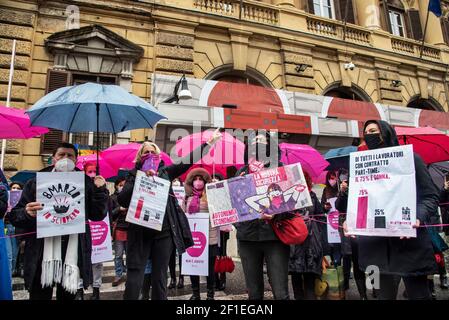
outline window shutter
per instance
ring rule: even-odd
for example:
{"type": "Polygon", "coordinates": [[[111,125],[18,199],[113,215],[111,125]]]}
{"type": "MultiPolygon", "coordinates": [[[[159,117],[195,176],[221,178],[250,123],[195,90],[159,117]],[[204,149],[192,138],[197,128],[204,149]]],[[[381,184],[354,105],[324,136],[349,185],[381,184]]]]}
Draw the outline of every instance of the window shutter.
{"type": "Polygon", "coordinates": [[[385,20],[386,26],[386,30],[392,33],[391,23],[389,13],[388,7],[388,3],[387,0],[382,0],[382,9],[384,13],[385,20]]]}
{"type": "MultiPolygon", "coordinates": [[[[50,92],[70,84],[70,73],[65,71],[54,70],[48,69],[47,76],[46,93],[50,92]]],[[[52,153],[54,149],[59,143],[63,141],[64,135],[62,131],[54,129],[50,129],[48,133],[42,136],[41,141],[41,153],[52,153]]]]}
{"type": "Polygon", "coordinates": [[[314,7],[313,0],[308,0],[308,12],[314,14],[315,14],[314,9],[314,7]]]}
{"type": "Polygon", "coordinates": [[[441,25],[443,32],[444,39],[446,44],[449,44],[449,22],[448,18],[442,18],[441,21],[441,25]]]}
{"type": "Polygon", "coordinates": [[[408,20],[407,26],[409,27],[407,31],[410,36],[410,37],[416,40],[422,40],[423,34],[422,26],[421,24],[419,12],[418,10],[411,9],[407,11],[406,16],[406,20],[408,20]]]}
{"type": "Polygon", "coordinates": [[[347,19],[346,18],[347,23],[355,24],[355,13],[354,9],[353,0],[335,0],[335,5],[336,17],[338,20],[345,21],[346,7],[348,4],[348,8],[347,19]]]}

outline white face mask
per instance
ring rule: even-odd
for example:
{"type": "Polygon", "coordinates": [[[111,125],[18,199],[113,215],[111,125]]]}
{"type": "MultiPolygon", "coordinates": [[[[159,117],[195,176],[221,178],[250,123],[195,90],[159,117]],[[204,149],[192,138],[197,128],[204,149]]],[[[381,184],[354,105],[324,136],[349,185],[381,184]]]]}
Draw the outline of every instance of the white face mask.
{"type": "Polygon", "coordinates": [[[75,164],[71,159],[67,158],[64,158],[56,162],[55,167],[55,171],[60,172],[70,172],[74,170],[75,168],[75,164]]]}
{"type": "Polygon", "coordinates": [[[123,189],[123,187],[117,187],[117,192],[120,193],[123,189]]]}

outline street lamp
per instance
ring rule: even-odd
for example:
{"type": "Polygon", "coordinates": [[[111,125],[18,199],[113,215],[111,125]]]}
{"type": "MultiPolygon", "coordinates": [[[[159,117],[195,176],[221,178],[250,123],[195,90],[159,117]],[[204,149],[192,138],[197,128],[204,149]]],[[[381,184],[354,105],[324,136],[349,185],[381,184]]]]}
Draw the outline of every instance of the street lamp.
{"type": "Polygon", "coordinates": [[[173,94],[173,95],[162,102],[167,103],[171,103],[176,101],[177,104],[179,104],[179,100],[184,100],[191,99],[192,95],[189,89],[188,88],[188,83],[184,73],[180,80],[176,83],[173,94]],[[181,90],[179,90],[180,85],[181,86],[181,90]]]}

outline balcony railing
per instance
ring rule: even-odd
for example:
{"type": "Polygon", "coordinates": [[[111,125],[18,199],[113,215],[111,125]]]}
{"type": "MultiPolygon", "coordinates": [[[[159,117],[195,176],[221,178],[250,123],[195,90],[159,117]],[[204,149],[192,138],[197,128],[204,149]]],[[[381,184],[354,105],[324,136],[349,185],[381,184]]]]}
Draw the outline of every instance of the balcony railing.
{"type": "MultiPolygon", "coordinates": [[[[411,39],[395,37],[391,37],[391,43],[393,51],[399,53],[419,57],[421,56],[422,43],[411,39]]],[[[422,56],[430,59],[437,60],[441,60],[441,52],[439,48],[428,46],[430,45],[425,45],[423,49],[422,56]]]]}
{"type": "MultiPolygon", "coordinates": [[[[279,10],[267,5],[255,3],[252,3],[245,1],[242,6],[241,13],[241,18],[245,20],[274,25],[278,25],[279,19],[279,10]]],[[[240,17],[240,1],[236,0],[194,0],[194,4],[195,8],[211,13],[228,16],[236,17],[240,17]]]]}

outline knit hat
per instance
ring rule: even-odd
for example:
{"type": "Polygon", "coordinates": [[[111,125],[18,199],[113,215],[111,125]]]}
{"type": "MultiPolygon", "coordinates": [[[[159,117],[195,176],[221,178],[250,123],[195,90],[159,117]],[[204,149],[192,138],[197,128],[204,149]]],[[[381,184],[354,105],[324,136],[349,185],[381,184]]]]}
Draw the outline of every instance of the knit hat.
{"type": "Polygon", "coordinates": [[[186,178],[184,186],[185,187],[186,195],[190,195],[193,194],[193,181],[196,176],[201,176],[205,183],[206,184],[211,182],[211,177],[209,173],[206,169],[202,168],[195,168],[189,172],[186,178]]]}

